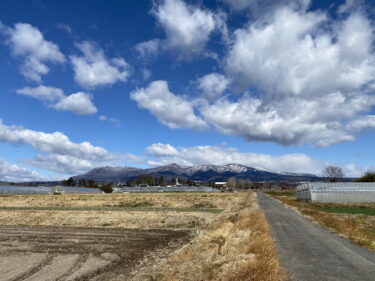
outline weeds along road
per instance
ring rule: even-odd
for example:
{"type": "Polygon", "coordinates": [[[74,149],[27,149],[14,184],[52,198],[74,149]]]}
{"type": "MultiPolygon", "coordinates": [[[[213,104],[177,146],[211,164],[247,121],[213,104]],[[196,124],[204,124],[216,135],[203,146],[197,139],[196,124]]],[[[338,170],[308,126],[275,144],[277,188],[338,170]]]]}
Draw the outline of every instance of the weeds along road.
{"type": "Polygon", "coordinates": [[[258,196],[258,202],[265,215],[269,224],[279,252],[281,263],[287,270],[290,276],[293,281],[375,281],[375,253],[370,252],[332,234],[328,231],[310,222],[301,215],[259,191],[258,196]]]}

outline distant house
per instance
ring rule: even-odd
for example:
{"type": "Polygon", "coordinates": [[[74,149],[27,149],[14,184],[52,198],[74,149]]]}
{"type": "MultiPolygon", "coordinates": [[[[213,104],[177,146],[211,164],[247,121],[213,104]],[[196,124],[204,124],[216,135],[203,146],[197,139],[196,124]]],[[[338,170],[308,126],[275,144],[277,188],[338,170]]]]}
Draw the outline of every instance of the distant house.
{"type": "Polygon", "coordinates": [[[222,188],[226,188],[227,186],[227,182],[215,182],[215,187],[222,188]]]}
{"type": "Polygon", "coordinates": [[[333,183],[329,182],[312,182],[310,183],[302,183],[297,186],[296,199],[314,202],[327,203],[375,203],[375,182],[371,183],[353,182],[337,182],[333,183]]]}

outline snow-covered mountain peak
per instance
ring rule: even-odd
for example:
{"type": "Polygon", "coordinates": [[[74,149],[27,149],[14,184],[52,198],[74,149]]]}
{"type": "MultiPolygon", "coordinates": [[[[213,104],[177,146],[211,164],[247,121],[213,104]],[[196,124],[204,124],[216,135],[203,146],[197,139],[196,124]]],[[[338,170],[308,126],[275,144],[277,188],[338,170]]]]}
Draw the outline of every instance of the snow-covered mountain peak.
{"type": "Polygon", "coordinates": [[[186,170],[187,173],[191,175],[192,174],[199,172],[206,172],[210,170],[220,173],[228,172],[239,173],[246,172],[249,168],[245,166],[237,164],[228,164],[226,165],[200,165],[189,167],[186,170]]]}

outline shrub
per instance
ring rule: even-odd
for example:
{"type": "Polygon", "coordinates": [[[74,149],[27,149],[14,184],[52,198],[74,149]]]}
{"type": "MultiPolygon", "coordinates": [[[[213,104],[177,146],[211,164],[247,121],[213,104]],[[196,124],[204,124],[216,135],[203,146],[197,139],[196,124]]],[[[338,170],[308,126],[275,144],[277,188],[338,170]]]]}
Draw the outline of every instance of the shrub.
{"type": "Polygon", "coordinates": [[[357,182],[375,182],[375,172],[368,172],[366,173],[362,176],[362,177],[355,180],[357,182]]]}
{"type": "Polygon", "coordinates": [[[112,193],[113,191],[112,185],[111,184],[107,184],[100,187],[100,189],[105,193],[112,193]]]}

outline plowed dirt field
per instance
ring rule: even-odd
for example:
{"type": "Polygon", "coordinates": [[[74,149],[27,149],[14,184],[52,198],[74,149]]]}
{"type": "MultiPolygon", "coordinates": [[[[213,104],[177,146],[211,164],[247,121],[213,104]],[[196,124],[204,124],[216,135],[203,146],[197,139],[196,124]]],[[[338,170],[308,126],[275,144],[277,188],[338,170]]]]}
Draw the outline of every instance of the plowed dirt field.
{"type": "Polygon", "coordinates": [[[120,278],[124,280],[134,266],[148,254],[158,249],[169,247],[174,248],[182,245],[190,239],[189,231],[157,230],[101,228],[94,228],[39,226],[0,226],[0,281],[26,281],[91,280],[116,280],[120,278]]]}

